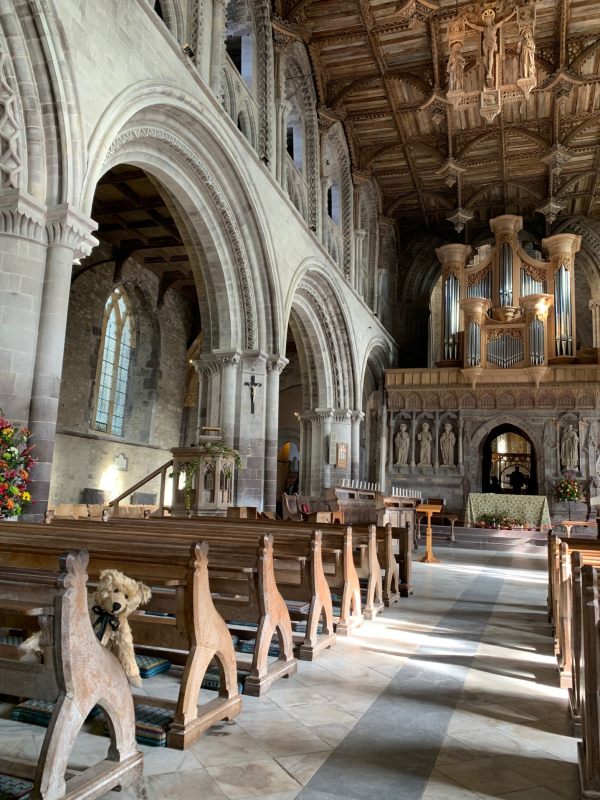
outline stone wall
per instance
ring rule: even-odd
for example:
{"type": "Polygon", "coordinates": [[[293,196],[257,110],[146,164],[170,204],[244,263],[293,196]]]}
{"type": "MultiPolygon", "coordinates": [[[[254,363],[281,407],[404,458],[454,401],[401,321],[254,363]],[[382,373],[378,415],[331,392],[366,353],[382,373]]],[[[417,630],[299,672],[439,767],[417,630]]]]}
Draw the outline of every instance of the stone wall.
{"type": "Polygon", "coordinates": [[[179,445],[185,385],[190,317],[187,300],[175,291],[168,290],[161,305],[157,304],[158,282],[157,277],[130,258],[124,265],[119,283],[125,288],[131,303],[135,329],[135,344],[132,355],[125,409],[123,438],[95,431],[93,416],[104,307],[115,285],[113,263],[105,263],[83,271],[73,284],[70,301],[58,423],[60,434],[55,455],[51,491],[51,502],[77,502],[82,489],[87,487],[105,490],[110,499],[167,460],[170,448],[179,445]],[[128,472],[112,469],[113,461],[121,452],[130,460],[128,472]]]}

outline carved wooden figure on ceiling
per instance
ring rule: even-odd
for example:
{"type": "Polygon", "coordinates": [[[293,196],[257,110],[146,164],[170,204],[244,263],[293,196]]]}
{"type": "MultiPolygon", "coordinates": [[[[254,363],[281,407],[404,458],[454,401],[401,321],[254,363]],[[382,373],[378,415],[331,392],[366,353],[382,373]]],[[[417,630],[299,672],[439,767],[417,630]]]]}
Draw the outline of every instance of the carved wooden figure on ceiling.
{"type": "Polygon", "coordinates": [[[463,43],[459,41],[455,41],[450,48],[450,53],[447,66],[448,82],[448,91],[452,92],[459,91],[463,91],[464,87],[464,68],[467,61],[462,54],[463,43]]]}
{"type": "Polygon", "coordinates": [[[486,72],[485,82],[487,86],[493,86],[495,82],[495,78],[496,56],[499,50],[498,41],[498,32],[504,24],[514,16],[517,10],[514,10],[505,18],[495,22],[495,12],[491,9],[487,9],[483,11],[482,20],[483,25],[478,25],[471,22],[465,17],[465,22],[467,26],[482,33],[482,47],[486,72]]]}

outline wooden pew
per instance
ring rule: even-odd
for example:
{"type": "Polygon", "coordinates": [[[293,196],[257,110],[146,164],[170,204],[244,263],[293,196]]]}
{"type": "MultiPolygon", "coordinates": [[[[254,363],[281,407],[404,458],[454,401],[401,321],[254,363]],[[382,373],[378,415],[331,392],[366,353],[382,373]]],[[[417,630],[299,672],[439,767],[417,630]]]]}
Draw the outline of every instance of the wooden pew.
{"type": "Polygon", "coordinates": [[[578,745],[578,763],[582,797],[595,798],[600,797],[600,607],[598,568],[584,564],[581,568],[582,596],[582,663],[580,692],[581,698],[581,729],[582,739],[578,745]]]}
{"type": "MultiPolygon", "coordinates": [[[[141,535],[153,527],[164,535],[163,531],[168,531],[169,538],[175,532],[190,532],[197,537],[215,536],[211,541],[216,544],[231,541],[231,537],[247,534],[254,537],[260,536],[267,530],[276,536],[279,549],[285,543],[304,541],[307,545],[314,530],[309,524],[297,530],[295,523],[289,528],[286,523],[274,523],[268,520],[260,521],[219,518],[199,517],[194,519],[178,518],[150,519],[145,521],[119,520],[118,524],[130,531],[136,530],[141,535]]],[[[340,609],[336,624],[336,634],[347,635],[364,622],[361,607],[360,584],[355,564],[351,529],[332,530],[328,527],[322,533],[322,545],[323,571],[329,587],[341,595],[340,609]]],[[[96,524],[87,520],[70,521],[69,525],[91,525],[96,524]]],[[[309,642],[305,651],[307,658],[310,658],[310,650],[313,645],[309,642]]],[[[117,524],[116,520],[110,520],[104,524],[111,526],[117,524]]],[[[281,558],[285,558],[285,552],[280,550],[281,558]]],[[[326,600],[324,589],[320,595],[326,600]]]]}
{"type": "Polygon", "coordinates": [[[126,787],[142,778],[142,754],[138,751],[135,739],[135,714],[128,681],[118,660],[98,642],[92,628],[88,612],[86,586],[88,557],[85,552],[71,552],[59,558],[59,573],[26,568],[0,567],[0,614],[28,618],[42,630],[43,663],[20,662],[15,648],[14,658],[9,657],[9,648],[4,647],[0,660],[0,693],[56,703],[42,746],[37,766],[18,759],[0,759],[0,773],[34,782],[31,796],[51,800],[81,800],[100,796],[113,789],[126,787]],[[77,736],[86,717],[97,704],[101,707],[109,722],[110,743],[105,760],[66,780],[67,764],[77,736]]]}
{"type": "MultiPolygon", "coordinates": [[[[275,583],[273,556],[273,537],[261,536],[258,541],[231,542],[225,550],[220,542],[214,542],[208,569],[213,602],[218,612],[226,619],[250,622],[258,626],[257,643],[249,674],[245,682],[245,693],[257,696],[265,692],[274,681],[297,671],[297,661],[294,656],[290,616],[275,583]],[[276,631],[280,640],[280,655],[274,663],[268,663],[268,651],[271,638],[276,631]]],[[[178,541],[173,537],[164,535],[165,528],[158,528],[152,537],[152,530],[145,521],[113,520],[107,523],[91,520],[70,520],[47,526],[40,525],[18,526],[22,535],[28,527],[28,545],[35,540],[38,547],[53,536],[57,537],[55,543],[74,542],[85,542],[96,563],[96,556],[101,556],[113,566],[118,557],[124,572],[132,572],[131,564],[143,564],[150,555],[168,571],[172,568],[171,560],[188,553],[190,545],[198,538],[193,536],[178,541]]],[[[160,624],[146,614],[144,625],[160,624]]],[[[146,644],[159,646],[160,638],[158,633],[154,640],[146,644]]],[[[140,628],[141,622],[136,617],[135,625],[140,628]]],[[[151,572],[145,582],[152,580],[151,572]]],[[[3,540],[0,533],[0,549],[3,540]]]]}
{"type": "MultiPolygon", "coordinates": [[[[320,532],[310,531],[310,538],[303,534],[285,537],[278,536],[274,541],[274,562],[277,587],[287,601],[302,601],[310,605],[305,633],[297,642],[297,656],[303,660],[312,660],[324,649],[332,646],[335,642],[331,596],[323,566],[322,537],[320,532]],[[317,630],[322,620],[322,632],[317,630]]],[[[193,525],[187,520],[175,520],[166,528],[160,521],[152,520],[136,525],[134,520],[111,519],[106,523],[108,531],[115,532],[120,526],[126,535],[136,535],[143,539],[153,535],[161,541],[173,542],[186,536],[188,542],[200,536],[211,544],[211,556],[213,560],[223,550],[225,562],[235,539],[240,544],[258,547],[264,530],[259,526],[246,527],[238,525],[232,527],[233,533],[224,534],[223,525],[230,521],[219,517],[213,524],[193,525]]],[[[327,557],[339,562],[340,551],[328,551],[327,557]]],[[[86,519],[77,523],[86,531],[90,526],[86,519]]],[[[69,520],[69,525],[76,524],[69,520]]]]}
{"type": "Polygon", "coordinates": [[[173,617],[155,616],[140,611],[129,618],[136,642],[143,642],[146,651],[161,648],[157,655],[163,656],[171,649],[170,658],[184,667],[178,700],[173,702],[144,695],[134,695],[134,703],[164,708],[173,712],[173,720],[167,732],[167,746],[183,749],[194,742],[211,726],[225,719],[233,719],[241,711],[241,698],[238,691],[236,659],[229,631],[213,605],[209,586],[208,569],[208,545],[196,543],[176,550],[169,545],[153,553],[146,548],[141,553],[130,546],[80,535],[63,535],[59,526],[50,530],[32,525],[25,542],[0,525],[0,560],[4,563],[45,566],[69,543],[85,541],[90,554],[93,571],[97,576],[102,569],[117,568],[151,586],[153,596],[147,608],[162,613],[171,613],[173,617]],[[213,661],[219,669],[221,677],[219,697],[198,707],[198,698],[202,681],[209,666],[213,661]]]}

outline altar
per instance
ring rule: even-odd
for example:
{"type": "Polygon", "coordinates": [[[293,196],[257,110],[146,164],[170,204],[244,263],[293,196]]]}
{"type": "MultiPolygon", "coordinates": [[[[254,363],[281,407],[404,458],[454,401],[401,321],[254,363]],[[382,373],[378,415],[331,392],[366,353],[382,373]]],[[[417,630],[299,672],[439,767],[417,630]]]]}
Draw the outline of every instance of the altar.
{"type": "Polygon", "coordinates": [[[513,519],[522,519],[527,525],[534,525],[539,528],[551,525],[547,496],[482,493],[470,493],[468,497],[465,515],[465,525],[472,527],[476,525],[481,516],[485,514],[496,515],[513,519]]]}

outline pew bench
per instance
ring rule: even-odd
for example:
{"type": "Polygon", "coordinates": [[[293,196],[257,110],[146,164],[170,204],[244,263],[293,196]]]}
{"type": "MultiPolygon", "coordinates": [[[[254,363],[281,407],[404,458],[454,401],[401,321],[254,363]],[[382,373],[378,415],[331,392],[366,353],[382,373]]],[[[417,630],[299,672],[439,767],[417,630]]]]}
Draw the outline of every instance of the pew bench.
{"type": "Polygon", "coordinates": [[[128,681],[118,660],[98,642],[92,628],[87,609],[87,553],[70,552],[60,558],[58,572],[0,566],[0,615],[28,619],[41,631],[42,662],[38,663],[20,662],[17,648],[3,647],[0,657],[0,693],[55,703],[54,711],[45,734],[37,765],[18,759],[0,758],[0,773],[33,782],[31,796],[49,800],[82,800],[101,796],[113,789],[125,788],[142,778],[142,757],[135,740],[135,714],[128,681]],[[109,721],[110,745],[105,759],[85,771],[67,773],[68,760],[81,727],[89,713],[98,704],[109,721]]]}
{"type": "MultiPolygon", "coordinates": [[[[102,569],[117,568],[150,586],[153,596],[146,609],[173,617],[154,616],[144,611],[135,612],[130,618],[135,643],[140,651],[164,657],[167,653],[171,661],[184,667],[177,702],[166,701],[162,698],[134,695],[134,703],[166,709],[173,713],[173,720],[167,731],[167,745],[179,749],[186,748],[195,741],[211,726],[225,719],[232,719],[242,710],[238,688],[236,658],[229,630],[217,612],[211,598],[208,574],[208,548],[206,544],[194,544],[183,549],[167,546],[154,553],[146,547],[142,554],[122,542],[99,541],[87,536],[66,534],[62,536],[59,526],[50,530],[32,525],[26,541],[5,530],[8,526],[0,526],[0,560],[4,563],[46,566],[71,542],[84,542],[90,553],[92,572],[96,577],[102,569]],[[201,684],[209,667],[214,662],[219,669],[222,681],[218,697],[200,706],[198,700],[201,684]]],[[[17,627],[13,618],[5,617],[7,625],[17,627]]],[[[20,533],[25,526],[19,525],[20,533]]]]}
{"type": "MultiPolygon", "coordinates": [[[[209,538],[213,547],[208,568],[213,603],[217,611],[226,621],[241,620],[257,626],[258,630],[256,646],[249,674],[245,680],[244,693],[257,696],[265,692],[275,680],[296,673],[298,660],[294,657],[290,617],[274,579],[273,540],[271,536],[261,536],[258,540],[231,542],[224,549],[222,542],[209,538]],[[280,654],[274,663],[268,663],[268,651],[271,638],[276,631],[280,639],[280,654]],[[219,583],[216,595],[214,582],[218,577],[219,583]]],[[[184,538],[177,538],[175,528],[165,537],[165,527],[156,522],[118,519],[103,523],[92,520],[69,520],[60,524],[59,541],[83,541],[94,556],[99,547],[107,554],[111,553],[113,567],[117,557],[126,563],[131,574],[131,563],[145,560],[150,553],[158,563],[170,558],[169,552],[181,555],[188,552],[191,545],[197,538],[187,527],[188,535],[184,538]]],[[[28,526],[37,531],[37,536],[50,536],[55,529],[55,524],[48,526],[28,526]]],[[[249,665],[239,663],[241,669],[249,665]]]]}

